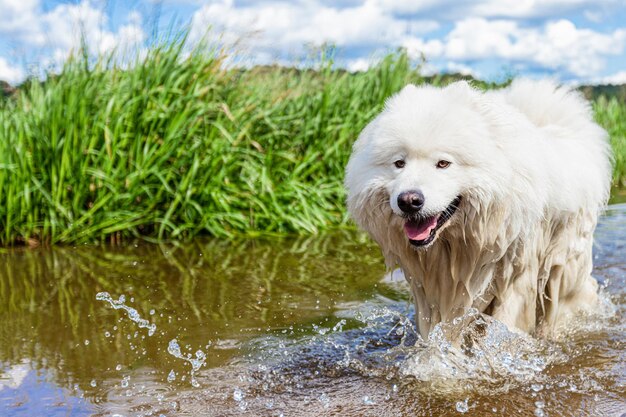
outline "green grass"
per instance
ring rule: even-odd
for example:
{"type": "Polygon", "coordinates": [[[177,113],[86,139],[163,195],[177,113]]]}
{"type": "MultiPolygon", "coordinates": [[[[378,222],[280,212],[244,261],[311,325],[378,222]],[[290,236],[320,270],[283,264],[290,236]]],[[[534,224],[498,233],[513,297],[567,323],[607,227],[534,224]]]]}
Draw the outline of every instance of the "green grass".
{"type": "MultiPolygon", "coordinates": [[[[122,239],[133,235],[151,239],[184,239],[200,234],[227,237],[244,234],[312,233],[347,223],[342,183],[343,173],[354,139],[367,122],[381,109],[385,99],[409,82],[421,83],[423,79],[404,53],[391,54],[370,70],[356,75],[332,68],[331,60],[321,57],[315,70],[300,71],[268,66],[249,70],[226,70],[220,53],[199,48],[187,56],[182,41],[151,50],[147,57],[125,71],[104,60],[90,66],[88,58],[78,57],[67,63],[61,73],[42,83],[34,79],[20,87],[16,96],[0,102],[0,245],[32,241],[75,243],[122,239]]],[[[598,120],[610,131],[616,152],[616,179],[623,182],[626,177],[625,106],[614,101],[599,100],[595,105],[598,120]]]]}
{"type": "Polygon", "coordinates": [[[604,97],[601,97],[592,103],[597,122],[606,129],[610,137],[614,155],[614,187],[619,188],[626,187],[626,103],[618,101],[615,97],[608,100],[604,97]]]}

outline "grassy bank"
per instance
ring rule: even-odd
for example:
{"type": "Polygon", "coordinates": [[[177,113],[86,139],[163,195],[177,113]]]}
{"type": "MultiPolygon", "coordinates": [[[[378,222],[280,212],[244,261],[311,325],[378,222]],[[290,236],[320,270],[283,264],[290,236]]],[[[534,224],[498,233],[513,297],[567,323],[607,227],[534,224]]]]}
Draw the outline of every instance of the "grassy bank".
{"type": "MultiPolygon", "coordinates": [[[[300,71],[269,67],[246,70],[225,70],[221,55],[197,50],[183,60],[182,44],[153,49],[147,58],[128,70],[113,69],[105,61],[91,67],[84,58],[69,62],[60,74],[42,83],[33,81],[23,85],[13,97],[0,102],[0,245],[27,242],[79,242],[121,238],[140,235],[152,239],[185,238],[199,234],[230,236],[245,233],[309,233],[346,223],[342,182],[343,170],[356,135],[380,109],[386,97],[400,89],[405,83],[424,81],[403,53],[389,56],[373,69],[355,75],[332,69],[329,61],[322,58],[316,70],[300,71]]],[[[617,155],[616,182],[626,179],[625,105],[601,99],[594,104],[598,120],[610,131],[617,155]]]]}

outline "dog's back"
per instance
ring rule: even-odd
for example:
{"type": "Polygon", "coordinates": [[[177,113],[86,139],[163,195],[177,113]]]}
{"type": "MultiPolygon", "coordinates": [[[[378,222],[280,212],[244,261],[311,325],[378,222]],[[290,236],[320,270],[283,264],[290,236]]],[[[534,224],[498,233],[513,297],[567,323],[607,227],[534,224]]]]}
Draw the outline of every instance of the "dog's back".
{"type": "Polygon", "coordinates": [[[611,170],[610,148],[606,132],[594,122],[592,110],[589,104],[580,93],[567,87],[559,86],[548,80],[537,81],[522,79],[513,82],[511,86],[500,92],[506,102],[521,112],[531,123],[544,132],[544,138],[542,162],[549,165],[544,179],[549,185],[544,208],[544,222],[543,231],[538,237],[539,258],[537,311],[543,325],[540,330],[555,326],[578,309],[594,305],[596,298],[596,284],[591,275],[593,234],[599,212],[605,205],[610,192],[611,170]]]}
{"type": "MultiPolygon", "coordinates": [[[[539,138],[538,143],[528,143],[528,151],[520,156],[525,159],[520,165],[533,168],[542,182],[547,185],[544,208],[544,212],[557,211],[573,212],[583,209],[597,213],[605,205],[610,192],[611,170],[611,151],[606,132],[595,123],[590,105],[579,92],[565,86],[560,86],[549,80],[534,80],[522,79],[514,81],[509,87],[495,93],[502,97],[506,103],[518,111],[543,134],[533,136],[539,138]]],[[[527,138],[520,138],[523,142],[527,138]]]]}
{"type": "Polygon", "coordinates": [[[512,82],[510,86],[500,91],[508,103],[518,109],[536,125],[540,127],[551,125],[557,125],[570,128],[587,125],[592,118],[591,108],[586,100],[576,91],[564,86],[560,86],[550,80],[517,79],[512,82]]]}

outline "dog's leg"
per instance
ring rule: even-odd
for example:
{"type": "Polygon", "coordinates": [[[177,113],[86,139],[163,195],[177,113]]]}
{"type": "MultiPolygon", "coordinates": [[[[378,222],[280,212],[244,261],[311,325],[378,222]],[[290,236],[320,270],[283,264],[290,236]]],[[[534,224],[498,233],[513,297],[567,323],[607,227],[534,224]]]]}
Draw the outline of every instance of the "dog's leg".
{"type": "Polygon", "coordinates": [[[512,330],[521,330],[527,332],[533,332],[536,322],[536,316],[537,270],[535,264],[527,267],[513,278],[512,282],[499,294],[496,294],[494,302],[492,302],[493,309],[492,316],[505,324],[512,330]]]}
{"type": "Polygon", "coordinates": [[[549,336],[560,323],[564,323],[575,314],[581,311],[591,311],[598,303],[597,288],[597,283],[591,275],[592,267],[592,236],[595,225],[595,216],[589,213],[582,212],[567,219],[555,228],[548,247],[548,255],[544,260],[543,270],[548,271],[548,276],[544,285],[540,286],[538,295],[541,299],[541,308],[536,308],[542,317],[538,317],[541,322],[539,331],[544,335],[549,336]]]}

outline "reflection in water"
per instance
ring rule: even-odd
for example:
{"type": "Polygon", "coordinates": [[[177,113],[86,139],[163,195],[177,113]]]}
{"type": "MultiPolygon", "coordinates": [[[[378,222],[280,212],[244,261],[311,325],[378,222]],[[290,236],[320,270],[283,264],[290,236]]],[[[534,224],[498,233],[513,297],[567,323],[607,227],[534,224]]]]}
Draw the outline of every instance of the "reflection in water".
{"type": "Polygon", "coordinates": [[[200,240],[187,244],[150,245],[142,243],[120,247],[62,247],[35,250],[17,249],[0,253],[0,415],[91,415],[303,415],[316,414],[373,415],[618,415],[626,409],[625,282],[626,206],[615,206],[599,227],[595,272],[615,307],[613,313],[581,318],[556,341],[545,341],[513,333],[494,320],[471,311],[455,322],[439,326],[428,341],[421,341],[414,331],[407,292],[401,282],[381,281],[384,272],[379,252],[362,234],[347,232],[303,239],[226,241],[200,240]],[[455,344],[449,341],[466,339],[475,343],[455,344]]]}
{"type": "Polygon", "coordinates": [[[26,359],[23,363],[19,363],[10,365],[3,370],[0,374],[0,392],[5,388],[12,389],[16,389],[20,387],[24,381],[29,372],[30,368],[30,361],[26,359]]]}

